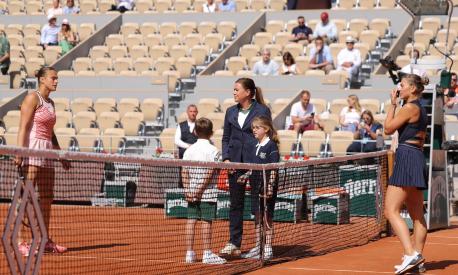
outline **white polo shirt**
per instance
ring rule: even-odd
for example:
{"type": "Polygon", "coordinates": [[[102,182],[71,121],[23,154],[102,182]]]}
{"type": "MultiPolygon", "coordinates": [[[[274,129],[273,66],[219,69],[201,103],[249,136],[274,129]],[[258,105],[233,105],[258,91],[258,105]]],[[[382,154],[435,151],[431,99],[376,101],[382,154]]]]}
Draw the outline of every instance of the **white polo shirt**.
{"type": "MultiPolygon", "coordinates": [[[[218,161],[219,157],[219,153],[217,148],[211,144],[209,140],[205,139],[198,139],[196,143],[192,144],[184,153],[183,160],[202,161],[218,161]]],[[[204,184],[204,180],[207,173],[211,170],[210,168],[196,167],[185,167],[189,172],[189,190],[186,190],[186,192],[195,192],[198,188],[204,184]]],[[[212,202],[216,202],[217,196],[216,177],[214,172],[212,178],[209,184],[203,193],[201,201],[212,202]]]]}

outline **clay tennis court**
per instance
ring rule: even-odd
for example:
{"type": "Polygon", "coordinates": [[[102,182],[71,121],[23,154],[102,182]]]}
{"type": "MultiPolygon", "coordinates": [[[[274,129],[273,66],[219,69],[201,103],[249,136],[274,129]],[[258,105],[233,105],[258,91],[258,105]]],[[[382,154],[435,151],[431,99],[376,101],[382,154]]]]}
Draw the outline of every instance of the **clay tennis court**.
{"type": "MultiPolygon", "coordinates": [[[[233,260],[224,265],[184,264],[184,257],[186,249],[184,236],[185,219],[166,218],[162,208],[129,208],[53,205],[50,235],[57,242],[68,247],[68,252],[61,255],[46,254],[43,259],[40,274],[162,274],[218,273],[230,274],[260,268],[260,260],[233,260]]],[[[316,255],[347,247],[366,243],[371,239],[378,237],[379,227],[373,218],[352,218],[350,224],[334,225],[312,224],[308,222],[294,223],[275,223],[277,237],[274,242],[275,262],[287,261],[298,255],[316,255]]],[[[219,251],[228,239],[228,222],[223,220],[214,221],[212,246],[213,251],[219,251]]],[[[250,249],[254,244],[254,233],[253,222],[245,222],[244,234],[245,238],[242,251],[250,249]]],[[[202,252],[200,234],[200,228],[196,229],[196,251],[198,259],[201,259],[202,252]]],[[[8,204],[4,203],[0,205],[2,227],[4,227],[8,204]]],[[[0,266],[0,274],[10,274],[5,263],[0,266]]],[[[3,252],[0,257],[0,262],[7,263],[3,252]]]]}
{"type": "MultiPolygon", "coordinates": [[[[368,274],[394,274],[394,265],[399,264],[402,251],[401,243],[394,237],[388,237],[362,246],[356,247],[343,250],[316,257],[310,257],[267,267],[248,274],[264,274],[268,275],[279,274],[304,274],[317,275],[356,274],[361,275],[368,274]]],[[[433,275],[451,275],[458,274],[458,219],[454,218],[451,228],[432,232],[428,236],[424,252],[426,260],[425,266],[427,270],[424,274],[433,275]]],[[[407,274],[419,274],[413,272],[407,274]]]]}

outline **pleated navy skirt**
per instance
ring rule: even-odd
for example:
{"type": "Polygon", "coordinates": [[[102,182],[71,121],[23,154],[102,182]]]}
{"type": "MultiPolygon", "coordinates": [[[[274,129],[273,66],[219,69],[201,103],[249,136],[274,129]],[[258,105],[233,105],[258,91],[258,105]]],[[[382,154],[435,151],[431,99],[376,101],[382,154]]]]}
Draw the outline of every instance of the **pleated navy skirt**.
{"type": "Polygon", "coordinates": [[[425,164],[425,159],[422,151],[416,147],[404,144],[400,144],[397,149],[395,159],[393,173],[389,180],[389,184],[394,186],[403,187],[416,187],[420,189],[426,189],[427,187],[425,164]]]}

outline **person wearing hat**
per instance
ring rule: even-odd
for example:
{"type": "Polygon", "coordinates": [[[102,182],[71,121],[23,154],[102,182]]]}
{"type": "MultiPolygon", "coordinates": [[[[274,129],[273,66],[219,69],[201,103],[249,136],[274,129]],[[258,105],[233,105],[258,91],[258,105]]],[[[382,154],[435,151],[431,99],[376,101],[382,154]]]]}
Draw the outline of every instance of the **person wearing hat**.
{"type": "Polygon", "coordinates": [[[40,42],[42,46],[46,49],[46,47],[51,46],[57,46],[58,44],[58,34],[60,30],[59,26],[56,23],[57,19],[55,15],[53,14],[49,14],[47,18],[48,18],[48,24],[43,26],[42,30],[41,31],[41,37],[40,42]]]}
{"type": "Polygon", "coordinates": [[[346,36],[346,48],[342,49],[339,53],[337,57],[337,66],[338,64],[337,70],[342,70],[348,72],[348,78],[351,81],[357,78],[359,70],[361,63],[361,54],[359,50],[354,48],[355,40],[352,36],[346,36]]]}
{"type": "Polygon", "coordinates": [[[322,12],[320,16],[321,21],[317,24],[313,33],[313,38],[321,37],[325,40],[327,44],[329,44],[336,41],[337,39],[337,28],[335,24],[329,20],[329,16],[327,12],[322,12]]]}
{"type": "Polygon", "coordinates": [[[46,15],[47,13],[48,16],[52,14],[53,15],[61,15],[63,14],[63,10],[60,6],[60,1],[58,0],[53,0],[52,2],[52,6],[49,10],[48,8],[46,15]]]}
{"type": "Polygon", "coordinates": [[[62,54],[66,54],[68,52],[77,44],[78,40],[76,35],[71,29],[70,23],[69,23],[68,19],[63,19],[61,29],[58,35],[59,43],[59,45],[62,49],[62,54]]]}

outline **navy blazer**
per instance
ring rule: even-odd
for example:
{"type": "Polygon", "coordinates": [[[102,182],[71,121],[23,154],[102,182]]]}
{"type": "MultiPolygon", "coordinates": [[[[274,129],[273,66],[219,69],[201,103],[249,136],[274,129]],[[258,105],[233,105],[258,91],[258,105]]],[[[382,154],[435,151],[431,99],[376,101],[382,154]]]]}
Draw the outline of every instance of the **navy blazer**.
{"type": "Polygon", "coordinates": [[[255,138],[251,128],[251,123],[256,116],[264,116],[271,119],[271,114],[270,110],[267,106],[257,103],[254,99],[253,105],[242,127],[241,128],[238,122],[239,104],[232,106],[228,108],[225,115],[224,126],[222,141],[222,156],[223,160],[229,160],[232,162],[255,163],[255,155],[256,145],[258,142],[255,138]]]}

